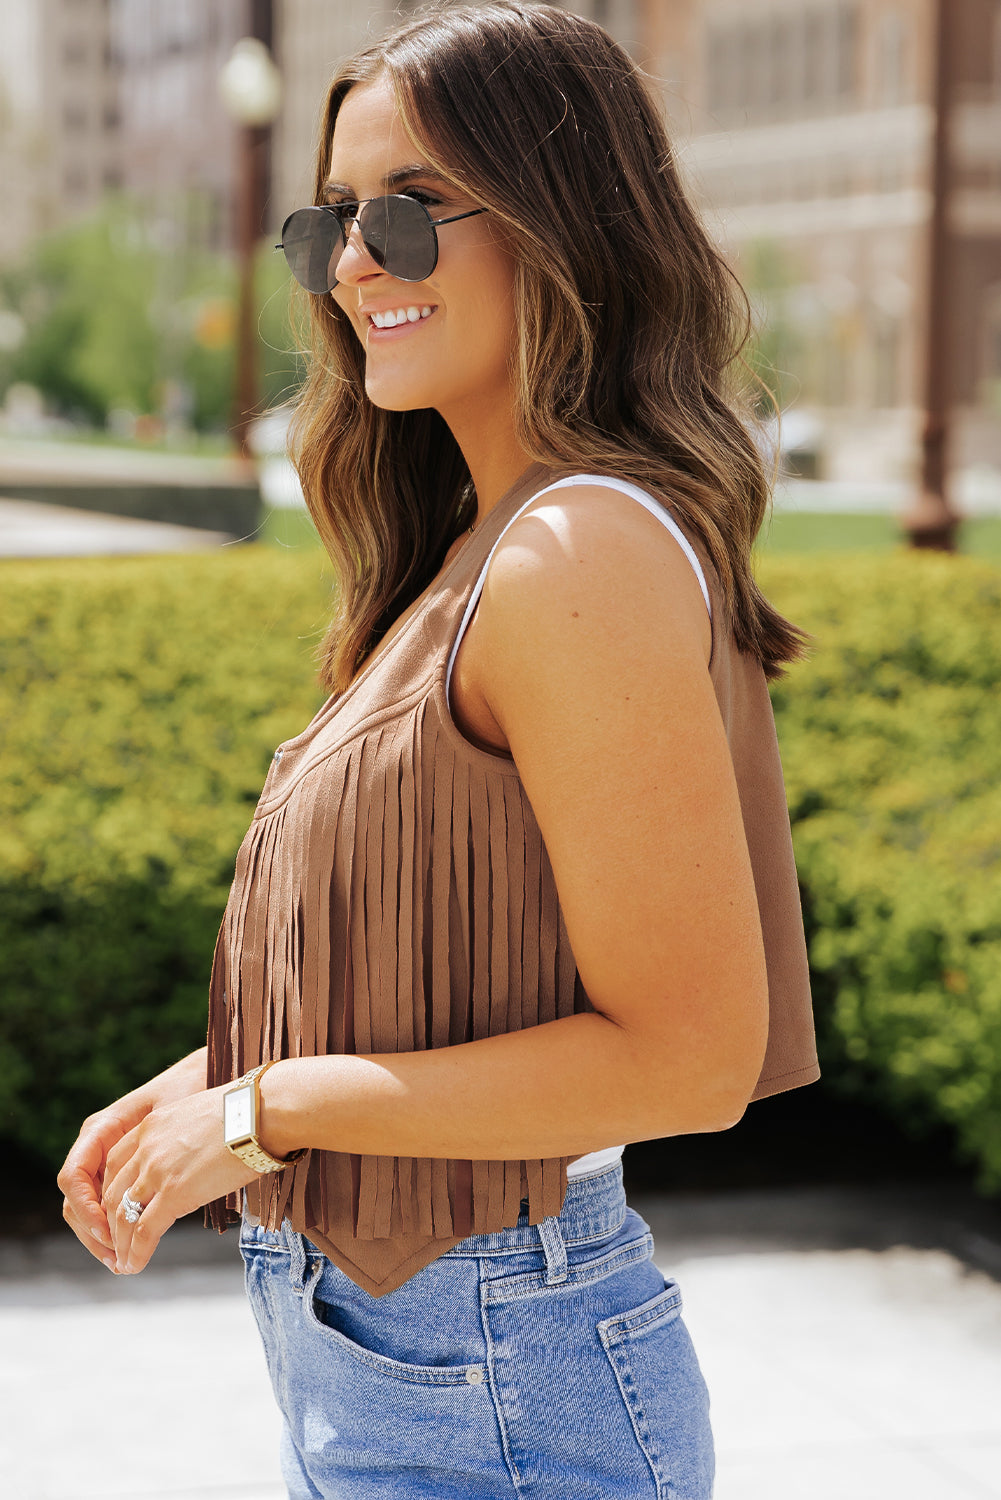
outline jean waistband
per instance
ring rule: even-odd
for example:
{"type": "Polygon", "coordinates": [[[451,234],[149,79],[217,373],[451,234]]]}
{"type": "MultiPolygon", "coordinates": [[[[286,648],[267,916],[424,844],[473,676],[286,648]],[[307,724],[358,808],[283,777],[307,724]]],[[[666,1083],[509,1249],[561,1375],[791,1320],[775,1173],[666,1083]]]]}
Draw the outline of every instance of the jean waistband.
{"type": "MultiPolygon", "coordinates": [[[[563,1244],[570,1246],[604,1238],[618,1230],[626,1217],[626,1205],[621,1159],[604,1168],[569,1180],[564,1203],[558,1218],[545,1222],[558,1224],[563,1244]]],[[[540,1226],[527,1223],[527,1206],[523,1201],[523,1211],[517,1226],[491,1233],[470,1236],[443,1253],[452,1257],[509,1254],[539,1247],[540,1226]]]]}
{"type": "MultiPolygon", "coordinates": [[[[524,1199],[517,1226],[491,1233],[470,1236],[442,1253],[451,1257],[476,1257],[510,1254],[539,1248],[541,1238],[546,1245],[546,1231],[557,1225],[563,1246],[579,1245],[604,1238],[618,1231],[625,1219],[627,1209],[620,1158],[607,1167],[569,1180],[561,1214],[538,1225],[528,1224],[527,1203],[524,1199]]],[[[278,1231],[268,1231],[244,1212],[241,1241],[286,1248],[303,1239],[286,1219],[278,1231]]],[[[315,1253],[315,1247],[303,1240],[305,1253],[315,1253]]]]}

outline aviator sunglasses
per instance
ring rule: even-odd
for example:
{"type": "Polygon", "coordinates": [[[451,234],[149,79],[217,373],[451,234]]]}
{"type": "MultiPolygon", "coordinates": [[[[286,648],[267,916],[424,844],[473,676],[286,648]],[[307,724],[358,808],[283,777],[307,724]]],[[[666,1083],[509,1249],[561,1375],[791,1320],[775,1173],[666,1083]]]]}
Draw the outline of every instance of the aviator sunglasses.
{"type": "Polygon", "coordinates": [[[281,243],[274,248],[282,250],[294,278],[308,291],[318,294],[328,293],[337,285],[336,268],[353,224],[357,223],[365,250],[380,268],[399,281],[422,282],[434,272],[438,258],[437,227],[487,212],[486,207],[435,220],[423,204],[407,195],[389,195],[369,200],[303,208],[292,212],[283,225],[281,243]]]}

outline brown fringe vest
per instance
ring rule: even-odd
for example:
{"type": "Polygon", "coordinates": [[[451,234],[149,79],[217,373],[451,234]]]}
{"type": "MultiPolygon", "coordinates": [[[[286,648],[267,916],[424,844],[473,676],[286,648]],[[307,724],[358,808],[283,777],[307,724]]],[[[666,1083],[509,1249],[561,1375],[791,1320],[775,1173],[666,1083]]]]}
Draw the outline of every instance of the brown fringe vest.
{"type": "MultiPolygon", "coordinates": [[[[458,732],[445,703],[446,668],[467,600],[496,538],[521,503],[558,475],[535,465],[484,519],[399,632],[341,696],[328,701],[303,733],[277,749],[251,826],[241,846],[213,963],[208,1034],[208,1087],[224,1083],[270,1057],[407,1051],[448,1045],[523,1028],[592,1008],[578,976],[545,847],[513,761],[475,748],[458,732]]],[[[313,1150],[294,1167],[259,1179],[244,1190],[249,1214],[274,1229],[286,1218],[358,1284],[375,1296],[390,1292],[461,1239],[514,1226],[525,1197],[531,1224],[560,1213],[570,1158],[524,1161],[464,1161],[365,1156],[313,1150]]],[[[767,1053],[755,1099],[810,1082],[818,1076],[801,913],[774,722],[762,669],[732,646],[713,569],[693,539],[710,589],[714,646],[710,672],[732,752],[759,903],[769,978],[770,1027],[767,1053]]],[[[221,1230],[240,1216],[241,1194],[208,1205],[207,1219],[221,1230]]]]}

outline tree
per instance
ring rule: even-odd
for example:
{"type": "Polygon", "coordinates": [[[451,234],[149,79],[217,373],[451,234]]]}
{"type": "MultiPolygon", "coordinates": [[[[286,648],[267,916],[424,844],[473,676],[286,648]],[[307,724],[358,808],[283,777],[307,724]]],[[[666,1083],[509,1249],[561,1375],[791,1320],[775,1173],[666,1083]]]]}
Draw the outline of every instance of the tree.
{"type": "MultiPolygon", "coordinates": [[[[136,203],[121,199],[108,202],[98,215],[50,235],[33,246],[27,260],[0,276],[0,303],[20,315],[26,332],[21,344],[4,356],[0,385],[24,381],[38,388],[53,411],[90,425],[105,425],[111,412],[120,407],[138,415],[180,410],[197,429],[225,429],[230,418],[234,369],[233,315],[236,280],[234,258],[195,246],[182,227],[196,221],[196,214],[179,211],[174,218],[154,218],[136,203]]],[[[262,245],[258,272],[263,350],[262,402],[286,398],[298,383],[298,363],[288,317],[288,272],[262,245]]]]}

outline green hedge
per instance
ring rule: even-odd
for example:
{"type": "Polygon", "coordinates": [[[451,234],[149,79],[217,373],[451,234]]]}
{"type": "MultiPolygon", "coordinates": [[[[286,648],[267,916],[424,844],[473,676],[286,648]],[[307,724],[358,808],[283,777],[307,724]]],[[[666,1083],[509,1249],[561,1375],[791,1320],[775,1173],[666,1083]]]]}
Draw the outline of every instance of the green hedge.
{"type": "Polygon", "coordinates": [[[822,1057],[829,1078],[839,1089],[877,1100],[916,1132],[942,1123],[954,1128],[960,1153],[975,1164],[984,1189],[1001,1190],[1001,696],[1001,571],[973,560],[900,552],[887,556],[769,560],[761,569],[763,585],[779,606],[815,633],[812,658],[773,689],[807,921],[822,1057]]]}
{"type": "MultiPolygon", "coordinates": [[[[0,1135],[59,1160],[82,1115],[203,1039],[207,969],[234,859],[275,744],[301,727],[319,702],[312,662],[328,603],[321,553],[250,548],[188,558],[4,564],[0,581],[0,1135]]],[[[988,1188],[1001,1189],[1001,640],[1001,571],[967,559],[901,555],[764,559],[762,581],[779,606],[815,633],[813,656],[774,688],[805,905],[823,1062],[829,1085],[873,1098],[915,1130],[947,1123],[988,1188]]]]}
{"type": "Polygon", "coordinates": [[[204,1041],[206,980],[237,847],[249,821],[275,744],[301,728],[320,702],[311,655],[323,628],[330,584],[322,578],[323,554],[248,548],[193,557],[5,563],[0,575],[0,1134],[59,1161],[82,1116],[204,1041]]]}

